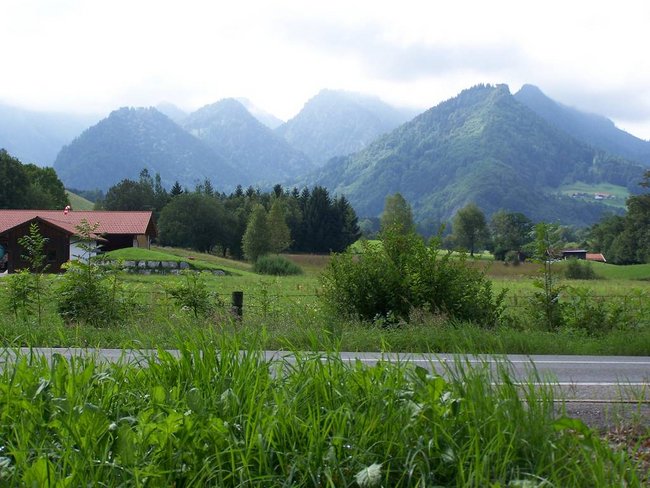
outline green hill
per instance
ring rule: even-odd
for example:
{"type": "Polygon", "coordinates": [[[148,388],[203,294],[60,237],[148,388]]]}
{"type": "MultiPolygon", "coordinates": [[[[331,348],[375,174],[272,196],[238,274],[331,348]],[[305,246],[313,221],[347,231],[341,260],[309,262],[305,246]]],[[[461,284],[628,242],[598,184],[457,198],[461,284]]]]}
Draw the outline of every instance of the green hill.
{"type": "Polygon", "coordinates": [[[77,210],[94,210],[94,203],[66,189],[66,193],[70,202],[72,209],[77,210]]]}
{"type": "Polygon", "coordinates": [[[411,203],[417,220],[449,220],[459,208],[473,201],[489,215],[500,209],[524,213],[534,220],[560,221],[564,223],[585,224],[595,222],[606,207],[602,205],[562,196],[557,189],[571,182],[582,181],[591,184],[608,183],[634,189],[643,174],[641,167],[593,148],[576,140],[548,123],[514,98],[505,85],[478,85],[427,111],[373,143],[366,149],[353,155],[333,160],[312,177],[316,183],[326,186],[334,193],[346,195],[360,216],[378,216],[381,212],[387,195],[399,192],[411,203]]]}

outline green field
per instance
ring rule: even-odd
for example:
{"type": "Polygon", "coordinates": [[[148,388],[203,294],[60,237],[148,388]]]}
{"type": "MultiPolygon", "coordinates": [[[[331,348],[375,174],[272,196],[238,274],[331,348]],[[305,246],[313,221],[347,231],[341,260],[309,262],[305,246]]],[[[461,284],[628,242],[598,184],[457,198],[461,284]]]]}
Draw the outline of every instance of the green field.
{"type": "Polygon", "coordinates": [[[562,195],[571,196],[575,194],[579,194],[576,198],[581,200],[590,201],[597,201],[605,205],[623,209],[630,192],[624,187],[605,183],[599,184],[589,184],[581,182],[576,182],[570,184],[561,186],[558,190],[562,195]],[[599,201],[594,198],[596,193],[611,195],[611,198],[606,198],[599,201]]]}
{"type": "MultiPolygon", "coordinates": [[[[650,348],[650,265],[620,267],[595,263],[594,268],[603,279],[584,281],[560,280],[564,288],[560,297],[570,319],[566,326],[554,331],[545,330],[536,324],[533,307],[538,289],[535,285],[540,266],[529,262],[515,267],[485,260],[468,261],[470,265],[484,268],[497,290],[507,289],[506,306],[499,328],[485,329],[479,324],[459,323],[446,317],[444,313],[415,309],[409,322],[388,326],[381,321],[370,323],[336,316],[325,307],[320,297],[322,291],[319,275],[330,260],[329,256],[287,255],[305,271],[304,275],[287,277],[262,276],[251,272],[249,264],[185,250],[158,248],[142,255],[142,250],[125,250],[122,257],[166,259],[171,255],[189,262],[198,269],[223,269],[230,273],[226,276],[200,275],[214,306],[211,314],[197,318],[172,299],[170,289],[186,284],[186,276],[125,274],[119,276],[134,304],[130,320],[111,327],[95,327],[83,324],[67,324],[56,314],[56,300],[59,277],[51,277],[48,295],[41,322],[34,316],[9,313],[5,279],[0,279],[0,302],[7,312],[0,317],[0,339],[7,345],[134,347],[140,345],[151,347],[172,347],[174,334],[183,330],[188,336],[205,327],[218,327],[226,333],[242,332],[251,337],[261,336],[266,348],[326,349],[334,347],[344,350],[498,353],[614,354],[647,355],[650,348]],[[244,317],[242,322],[233,321],[229,311],[233,291],[244,291],[244,317]]],[[[556,263],[555,267],[560,278],[564,263],[556,263]]]]}

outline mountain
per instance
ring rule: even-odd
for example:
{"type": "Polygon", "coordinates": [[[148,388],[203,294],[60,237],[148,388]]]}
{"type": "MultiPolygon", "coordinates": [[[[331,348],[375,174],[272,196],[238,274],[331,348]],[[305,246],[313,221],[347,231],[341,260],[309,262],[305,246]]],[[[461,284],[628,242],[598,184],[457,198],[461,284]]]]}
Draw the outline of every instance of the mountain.
{"type": "Polygon", "coordinates": [[[188,114],[177,106],[169,102],[160,102],[155,108],[160,112],[165,115],[173,121],[179,124],[186,118],[188,114]]]}
{"type": "Polygon", "coordinates": [[[553,100],[544,94],[538,87],[526,84],[513,96],[520,102],[527,106],[548,122],[579,140],[593,146],[621,156],[627,159],[638,161],[650,167],[650,141],[646,141],[636,137],[616,127],[612,121],[602,116],[583,112],[567,106],[553,100]]]}
{"type": "Polygon", "coordinates": [[[47,112],[30,111],[15,107],[0,104],[0,147],[5,149],[24,163],[33,163],[39,166],[51,166],[54,161],[59,150],[85,129],[97,121],[99,117],[94,116],[47,112]]]}
{"type": "Polygon", "coordinates": [[[315,167],[310,160],[302,153],[291,147],[286,141],[260,122],[237,100],[230,98],[204,107],[189,115],[183,122],[183,127],[190,133],[202,141],[230,164],[238,168],[247,176],[239,182],[243,185],[258,183],[274,183],[306,173],[315,167]]]}
{"type": "Polygon", "coordinates": [[[393,107],[376,98],[343,91],[323,90],[305,104],[302,110],[293,118],[276,129],[277,133],[284,137],[292,146],[302,151],[318,165],[322,165],[332,157],[346,155],[361,150],[381,135],[389,132],[410,118],[408,114],[393,107]]]}
{"type": "Polygon", "coordinates": [[[240,102],[248,111],[252,115],[259,121],[263,124],[269,128],[273,130],[277,128],[285,122],[271,113],[267,112],[253,104],[249,99],[245,98],[237,98],[236,100],[240,102]]]}
{"type": "Polygon", "coordinates": [[[195,184],[209,178],[216,189],[231,189],[244,178],[242,174],[204,144],[154,108],[121,108],[85,131],[61,150],[53,166],[66,187],[82,189],[97,189],[105,190],[125,178],[137,179],[141,170],[146,167],[151,174],[159,173],[163,184],[170,188],[177,179],[182,185],[193,188],[195,184]]]}
{"type": "Polygon", "coordinates": [[[427,111],[371,144],[364,150],[352,155],[334,159],[309,178],[313,182],[328,187],[332,193],[346,195],[360,216],[376,216],[381,213],[387,195],[400,192],[413,207],[416,218],[420,221],[446,221],[468,202],[474,202],[489,215],[501,208],[524,213],[532,219],[580,224],[595,222],[605,207],[560,196],[557,189],[560,185],[576,181],[595,183],[607,182],[632,188],[640,181],[642,168],[580,142],[551,125],[513,97],[506,85],[480,85],[467,90],[427,111]]]}

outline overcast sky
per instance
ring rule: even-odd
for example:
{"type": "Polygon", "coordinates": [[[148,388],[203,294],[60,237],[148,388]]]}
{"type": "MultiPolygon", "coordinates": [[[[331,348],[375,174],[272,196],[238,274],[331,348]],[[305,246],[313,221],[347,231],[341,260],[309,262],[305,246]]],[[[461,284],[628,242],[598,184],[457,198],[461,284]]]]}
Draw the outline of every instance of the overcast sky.
{"type": "Polygon", "coordinates": [[[525,82],[537,85],[549,96],[568,105],[607,116],[623,128],[644,139],[650,139],[650,3],[646,0],[446,1],[264,0],[249,1],[189,0],[0,0],[0,102],[32,109],[89,112],[103,114],[121,106],[150,106],[166,100],[184,109],[194,109],[225,97],[246,97],[260,107],[285,120],[296,114],[307,100],[323,88],[342,89],[376,95],[391,104],[427,109],[477,83],[507,83],[514,94],[525,82]]]}

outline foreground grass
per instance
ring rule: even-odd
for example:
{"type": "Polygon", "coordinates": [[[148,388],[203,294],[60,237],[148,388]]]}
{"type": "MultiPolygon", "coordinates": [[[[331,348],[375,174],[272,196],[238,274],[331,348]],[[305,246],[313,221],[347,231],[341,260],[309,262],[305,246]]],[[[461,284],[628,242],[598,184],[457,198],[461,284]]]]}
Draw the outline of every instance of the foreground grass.
{"type": "Polygon", "coordinates": [[[573,486],[642,486],[634,464],[624,453],[613,451],[580,421],[555,414],[552,388],[535,377],[516,387],[504,362],[495,374],[487,368],[460,363],[450,366],[443,376],[398,363],[380,363],[373,367],[344,364],[336,354],[298,354],[295,361],[268,362],[255,346],[242,350],[241,341],[204,332],[176,342],[178,359],[162,351],[153,356],[142,356],[140,365],[106,364],[92,358],[55,358],[51,365],[43,358],[19,354],[0,372],[0,485],[5,486],[311,486],[477,486],[508,487],[573,486]]]}

